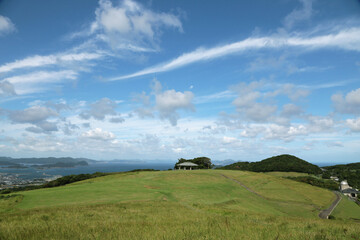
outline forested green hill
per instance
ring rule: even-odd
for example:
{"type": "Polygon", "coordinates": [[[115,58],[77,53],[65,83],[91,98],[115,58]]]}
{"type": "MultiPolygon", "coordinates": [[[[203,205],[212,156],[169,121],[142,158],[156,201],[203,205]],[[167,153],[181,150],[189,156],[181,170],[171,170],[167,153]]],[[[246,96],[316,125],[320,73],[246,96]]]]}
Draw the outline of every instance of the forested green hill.
{"type": "Polygon", "coordinates": [[[258,162],[238,162],[219,168],[222,169],[239,170],[243,170],[257,172],[271,172],[275,171],[282,172],[298,172],[314,174],[321,174],[322,170],[317,166],[299,158],[295,156],[291,155],[284,154],[282,155],[271,157],[258,162]]]}

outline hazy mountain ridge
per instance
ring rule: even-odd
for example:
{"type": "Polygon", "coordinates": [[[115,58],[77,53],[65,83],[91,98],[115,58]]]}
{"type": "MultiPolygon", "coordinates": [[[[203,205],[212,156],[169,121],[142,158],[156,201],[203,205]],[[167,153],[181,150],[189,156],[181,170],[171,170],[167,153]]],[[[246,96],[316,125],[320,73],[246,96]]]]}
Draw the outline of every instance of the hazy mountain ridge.
{"type": "Polygon", "coordinates": [[[0,157],[0,164],[4,165],[8,165],[27,164],[55,164],[60,162],[63,163],[76,163],[84,161],[88,163],[89,164],[99,162],[91,159],[83,158],[61,157],[59,158],[54,157],[40,158],[18,158],[4,157],[0,157]]]}

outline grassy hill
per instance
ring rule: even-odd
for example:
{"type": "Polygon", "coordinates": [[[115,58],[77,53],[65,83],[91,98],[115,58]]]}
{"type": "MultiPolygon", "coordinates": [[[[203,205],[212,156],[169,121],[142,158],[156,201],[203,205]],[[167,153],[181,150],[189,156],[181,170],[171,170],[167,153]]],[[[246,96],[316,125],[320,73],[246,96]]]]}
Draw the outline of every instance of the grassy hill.
{"type": "MultiPolygon", "coordinates": [[[[21,192],[8,195],[0,195],[0,239],[240,239],[349,239],[360,234],[359,224],[349,220],[322,220],[317,217],[320,210],[328,207],[335,198],[334,194],[330,191],[268,174],[240,171],[216,170],[200,170],[196,171],[168,171],[121,173],[87,180],[60,187],[21,192]]],[[[352,218],[360,218],[360,207],[351,205],[352,218]]]]}
{"type": "Polygon", "coordinates": [[[282,155],[271,157],[258,162],[239,162],[228,165],[221,168],[222,169],[241,170],[257,172],[298,172],[314,174],[319,174],[323,171],[317,166],[306,161],[291,155],[285,154],[282,155]]]}

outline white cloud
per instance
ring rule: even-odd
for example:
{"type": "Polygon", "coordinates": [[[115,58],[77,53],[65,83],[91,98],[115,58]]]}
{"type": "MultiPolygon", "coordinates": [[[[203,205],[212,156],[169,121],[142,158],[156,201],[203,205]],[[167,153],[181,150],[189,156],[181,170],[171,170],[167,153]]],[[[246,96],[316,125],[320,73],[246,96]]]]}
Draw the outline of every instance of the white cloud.
{"type": "Polygon", "coordinates": [[[294,104],[290,103],[284,105],[282,110],[281,115],[287,117],[297,116],[301,114],[302,112],[303,114],[303,110],[298,106],[294,104]]]}
{"type": "Polygon", "coordinates": [[[263,137],[265,139],[273,139],[287,141],[293,141],[296,137],[303,136],[320,133],[328,133],[332,131],[334,123],[332,119],[318,116],[319,117],[314,117],[307,123],[300,123],[296,124],[294,123],[287,125],[283,125],[274,123],[254,124],[248,124],[244,126],[242,131],[240,135],[244,137],[255,138],[259,136],[263,137]]]}
{"type": "Polygon", "coordinates": [[[354,114],[360,114],[360,88],[353,90],[346,94],[345,97],[341,94],[336,94],[332,95],[331,99],[332,99],[336,112],[337,111],[341,113],[354,114]]]}
{"type": "MultiPolygon", "coordinates": [[[[272,122],[278,124],[286,125],[289,124],[291,118],[301,118],[303,110],[300,106],[295,105],[292,101],[296,101],[299,99],[304,99],[309,93],[309,91],[297,86],[290,84],[283,84],[279,85],[265,82],[266,81],[254,81],[249,83],[242,82],[236,85],[230,87],[229,94],[225,94],[225,96],[233,95],[237,97],[231,102],[236,108],[237,113],[235,117],[244,122],[250,121],[259,122],[272,122]],[[281,110],[281,105],[277,104],[277,100],[284,101],[281,96],[287,96],[290,103],[284,103],[281,110]]],[[[232,120],[225,122],[225,125],[233,125],[232,120]]]]}
{"type": "Polygon", "coordinates": [[[179,117],[178,113],[176,111],[180,109],[189,110],[194,110],[194,105],[193,107],[192,101],[194,97],[193,93],[189,91],[181,92],[177,92],[174,90],[168,90],[163,92],[156,95],[156,108],[158,109],[161,118],[168,119],[173,126],[175,126],[179,117]]]}
{"type": "Polygon", "coordinates": [[[277,106],[273,105],[269,105],[267,104],[254,102],[250,105],[244,106],[237,106],[235,102],[234,104],[237,108],[237,110],[240,114],[244,113],[247,118],[254,121],[259,122],[264,122],[269,121],[270,117],[274,115],[275,114],[277,110],[277,106]]]}
{"type": "Polygon", "coordinates": [[[29,124],[34,125],[25,129],[26,130],[35,133],[49,133],[58,130],[56,122],[49,122],[47,118],[58,117],[58,113],[52,109],[46,107],[38,106],[33,106],[23,110],[10,111],[9,118],[13,123],[18,124],[29,124]]]}
{"type": "Polygon", "coordinates": [[[3,79],[13,84],[20,84],[39,83],[47,83],[56,82],[64,78],[69,79],[75,79],[77,74],[75,71],[69,70],[65,70],[61,71],[43,71],[35,72],[28,74],[10,77],[3,79]]]}
{"type": "Polygon", "coordinates": [[[133,100],[137,102],[141,103],[141,107],[137,107],[135,110],[135,111],[141,119],[142,118],[148,117],[152,117],[154,116],[153,113],[154,109],[151,105],[150,95],[149,97],[145,92],[140,93],[142,94],[137,94],[134,98],[133,100]]]}
{"type": "Polygon", "coordinates": [[[222,140],[223,143],[226,144],[230,144],[238,141],[238,139],[237,138],[224,136],[222,140]]]}
{"type": "Polygon", "coordinates": [[[0,36],[5,34],[8,33],[12,32],[16,30],[15,26],[8,17],[7,17],[0,15],[0,36]]]}
{"type": "Polygon", "coordinates": [[[267,70],[271,69],[275,69],[283,66],[285,62],[286,58],[286,56],[284,55],[282,55],[278,57],[272,57],[274,56],[269,57],[265,56],[262,56],[249,63],[249,65],[248,69],[245,70],[251,72],[256,71],[267,70]]]}
{"type": "Polygon", "coordinates": [[[110,119],[110,122],[113,123],[122,123],[126,120],[124,118],[120,117],[114,117],[110,119]]]}
{"type": "MultiPolygon", "coordinates": [[[[208,95],[201,96],[195,97],[194,102],[196,104],[200,104],[214,102],[218,102],[222,100],[232,99],[236,97],[237,96],[234,92],[227,90],[224,91],[208,95]]],[[[190,89],[192,89],[191,87],[190,89]]]]}
{"type": "Polygon", "coordinates": [[[344,144],[343,143],[339,141],[334,141],[336,142],[328,142],[325,144],[329,147],[344,147],[344,144]]]}
{"type": "Polygon", "coordinates": [[[244,127],[244,129],[240,134],[241,136],[246,137],[252,138],[256,137],[260,134],[263,133],[266,128],[264,126],[256,124],[249,124],[249,125],[244,127]]]}
{"type": "Polygon", "coordinates": [[[310,91],[299,86],[296,86],[292,84],[282,84],[280,88],[272,92],[269,92],[265,95],[272,97],[274,97],[278,95],[285,95],[290,99],[293,101],[295,101],[299,99],[302,99],[306,97],[310,94],[310,91]]]}
{"type": "Polygon", "coordinates": [[[93,60],[103,57],[103,55],[99,52],[95,53],[84,52],[80,53],[69,53],[65,54],[65,53],[51,55],[47,55],[43,56],[37,55],[29,57],[23,59],[10,62],[0,66],[0,73],[4,72],[8,72],[19,69],[30,68],[43,67],[51,65],[55,65],[70,64],[74,62],[77,62],[93,60]]]}
{"type": "Polygon", "coordinates": [[[16,95],[16,94],[13,84],[9,83],[11,82],[5,81],[0,81],[0,97],[5,96],[11,96],[16,95]]]}
{"type": "Polygon", "coordinates": [[[312,5],[313,0],[298,0],[301,2],[302,6],[302,8],[300,9],[293,10],[290,14],[285,17],[284,22],[285,27],[289,29],[291,28],[299,22],[306,20],[309,20],[311,17],[313,12],[312,5]]]}
{"type": "Polygon", "coordinates": [[[308,128],[310,133],[325,132],[332,132],[335,125],[334,119],[332,117],[328,116],[309,116],[307,117],[308,123],[308,128]]]}
{"type": "Polygon", "coordinates": [[[292,141],[298,137],[303,136],[322,133],[329,134],[333,133],[337,130],[335,121],[332,116],[315,116],[307,114],[301,107],[291,102],[300,99],[304,99],[310,92],[291,84],[285,84],[279,85],[269,84],[264,81],[254,81],[256,82],[244,83],[243,82],[231,87],[232,92],[237,92],[238,96],[232,103],[236,108],[236,114],[222,114],[222,118],[217,122],[218,128],[224,127],[225,131],[239,131],[240,136],[244,137],[253,138],[273,139],[287,141],[292,141]],[[284,102],[283,96],[287,96],[289,102],[284,102]],[[277,104],[277,100],[281,100],[282,104],[277,104]],[[292,121],[293,119],[297,122],[292,121]]]}
{"type": "Polygon", "coordinates": [[[101,129],[102,128],[96,128],[94,129],[93,129],[83,133],[81,136],[85,138],[96,140],[105,141],[109,141],[115,139],[115,134],[114,134],[111,132],[106,131],[101,129]]]}
{"type": "Polygon", "coordinates": [[[110,0],[99,0],[99,6],[95,11],[96,19],[91,25],[89,29],[73,34],[72,37],[87,36],[95,35],[98,40],[104,41],[110,45],[113,49],[133,51],[134,52],[139,52],[158,51],[157,43],[164,27],[168,27],[177,29],[182,33],[182,24],[178,16],[168,13],[162,12],[158,13],[146,8],[141,4],[131,0],[123,0],[115,7],[110,0]]]}
{"type": "Polygon", "coordinates": [[[42,71],[34,72],[27,74],[19,75],[6,78],[0,81],[1,84],[7,82],[12,84],[15,92],[20,95],[34,93],[43,92],[54,86],[54,84],[62,82],[65,80],[72,80],[77,79],[78,73],[72,70],[64,70],[60,71],[42,71]]]}
{"type": "Polygon", "coordinates": [[[360,132],[360,118],[356,118],[358,119],[347,119],[346,122],[347,126],[349,127],[351,131],[356,132],[360,132]]]}
{"type": "Polygon", "coordinates": [[[353,27],[351,28],[343,28],[339,31],[333,32],[327,34],[308,36],[308,34],[302,34],[297,33],[296,35],[283,37],[284,36],[256,37],[251,37],[244,40],[216,47],[206,49],[204,48],[199,48],[192,52],[186,53],[170,61],[127,75],[112,78],[108,79],[111,81],[127,79],[149,74],[168,71],[201,61],[206,61],[237,53],[240,53],[248,50],[271,49],[280,49],[292,47],[312,51],[325,48],[336,48],[344,50],[360,51],[360,27],[353,27]]]}
{"type": "Polygon", "coordinates": [[[118,115],[117,111],[116,113],[117,103],[107,98],[103,98],[95,102],[90,105],[90,109],[82,112],[79,116],[84,119],[88,119],[92,117],[97,120],[104,120],[104,119],[107,115],[112,116],[116,116],[118,115]]]}
{"type": "Polygon", "coordinates": [[[41,122],[52,116],[58,116],[58,115],[55,111],[51,109],[46,107],[36,106],[32,106],[32,107],[22,110],[16,110],[11,112],[9,116],[12,121],[18,123],[36,123],[41,122]]]}
{"type": "Polygon", "coordinates": [[[241,83],[232,88],[238,93],[238,97],[231,103],[236,107],[237,112],[246,119],[258,122],[263,122],[268,121],[271,116],[275,114],[277,110],[277,106],[267,104],[257,101],[263,96],[262,92],[255,90],[264,84],[261,82],[256,82],[256,81],[248,84],[244,83],[241,83]]]}
{"type": "Polygon", "coordinates": [[[154,79],[151,87],[153,91],[150,96],[143,92],[142,94],[137,95],[135,101],[139,102],[143,105],[135,109],[135,111],[141,118],[148,117],[153,117],[155,111],[157,111],[161,119],[168,119],[172,126],[176,126],[177,122],[180,117],[178,112],[179,110],[194,111],[195,109],[193,104],[194,94],[190,91],[179,92],[172,89],[163,91],[162,88],[161,83],[155,79],[154,79]],[[155,103],[153,106],[151,103],[151,96],[155,97],[155,103]]]}
{"type": "Polygon", "coordinates": [[[297,136],[301,135],[305,135],[309,134],[307,129],[304,125],[300,124],[289,126],[285,126],[274,124],[269,124],[266,129],[264,135],[266,139],[280,139],[286,141],[291,141],[297,136]]]}
{"type": "Polygon", "coordinates": [[[125,9],[118,8],[112,8],[112,7],[110,2],[105,2],[110,4],[104,4],[104,0],[102,5],[104,9],[99,14],[99,22],[105,29],[105,31],[109,31],[109,32],[113,31],[122,33],[123,34],[128,32],[132,29],[131,28],[130,22],[126,15],[125,9]]]}

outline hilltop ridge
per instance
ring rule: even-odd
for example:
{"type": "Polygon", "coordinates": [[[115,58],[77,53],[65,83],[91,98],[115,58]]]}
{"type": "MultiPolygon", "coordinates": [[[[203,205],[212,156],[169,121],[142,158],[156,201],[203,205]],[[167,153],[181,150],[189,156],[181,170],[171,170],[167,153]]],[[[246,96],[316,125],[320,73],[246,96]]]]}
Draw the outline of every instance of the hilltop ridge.
{"type": "Polygon", "coordinates": [[[275,156],[256,162],[239,162],[224,166],[219,169],[241,170],[257,172],[271,172],[275,171],[286,172],[298,172],[314,174],[319,174],[323,171],[317,166],[295,156],[287,154],[275,156]]]}

